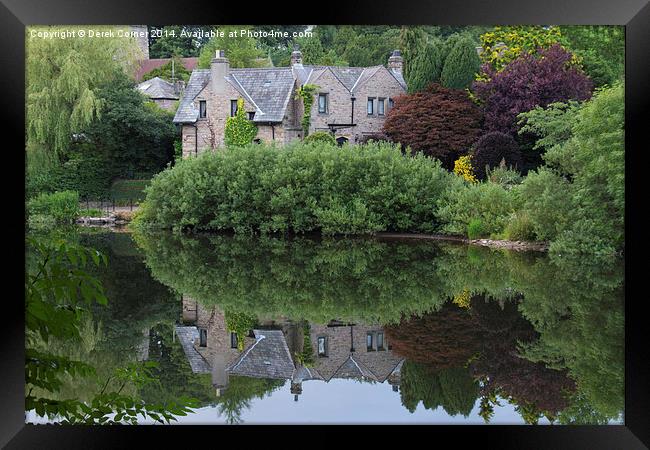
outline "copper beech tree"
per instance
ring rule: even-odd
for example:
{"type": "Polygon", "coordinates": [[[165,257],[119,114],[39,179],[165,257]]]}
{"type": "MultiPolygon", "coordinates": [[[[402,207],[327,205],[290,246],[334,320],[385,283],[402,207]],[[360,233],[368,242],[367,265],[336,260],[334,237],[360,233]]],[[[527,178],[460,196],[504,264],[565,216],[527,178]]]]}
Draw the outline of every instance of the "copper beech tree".
{"type": "Polygon", "coordinates": [[[448,89],[434,83],[425,90],[396,98],[394,106],[386,117],[383,131],[392,141],[401,143],[405,147],[409,146],[412,152],[422,152],[426,155],[439,159],[444,167],[451,170],[455,161],[458,157],[467,153],[480,134],[482,117],[480,110],[469,98],[466,92],[460,90],[448,89]]]}

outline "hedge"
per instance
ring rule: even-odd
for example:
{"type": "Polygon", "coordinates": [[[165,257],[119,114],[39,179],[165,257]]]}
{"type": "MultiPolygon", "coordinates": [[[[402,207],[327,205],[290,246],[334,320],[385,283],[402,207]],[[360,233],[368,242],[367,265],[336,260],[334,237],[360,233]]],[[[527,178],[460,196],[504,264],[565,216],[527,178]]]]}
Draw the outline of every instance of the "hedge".
{"type": "Polygon", "coordinates": [[[458,178],[441,168],[439,161],[420,155],[413,157],[403,155],[399,148],[390,143],[378,143],[340,148],[321,142],[306,143],[295,142],[282,148],[260,144],[222,150],[187,159],[153,177],[137,221],[140,225],[158,228],[209,230],[233,230],[237,232],[301,232],[320,231],[326,234],[362,234],[380,231],[431,232],[437,228],[436,203],[445,190],[459,182],[458,178]]]}

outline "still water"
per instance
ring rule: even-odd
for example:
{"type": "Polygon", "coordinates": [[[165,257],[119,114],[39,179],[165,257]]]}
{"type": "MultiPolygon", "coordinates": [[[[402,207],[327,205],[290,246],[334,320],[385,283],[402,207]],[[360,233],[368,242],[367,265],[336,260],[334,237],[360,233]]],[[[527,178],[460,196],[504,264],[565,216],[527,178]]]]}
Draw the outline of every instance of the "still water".
{"type": "MultiPolygon", "coordinates": [[[[623,423],[624,337],[623,265],[567,260],[554,261],[542,253],[525,253],[427,241],[293,237],[289,239],[211,235],[137,234],[82,230],[78,241],[108,255],[109,265],[96,271],[108,297],[108,306],[96,306],[82,329],[82,342],[56,342],[57,352],[93,364],[100,378],[120,366],[139,361],[156,361],[156,383],[126,385],[125,392],[147,402],[171,401],[187,396],[198,400],[198,407],[175,422],[200,424],[279,423],[583,424],[623,423]]],[[[95,379],[67,379],[57,396],[88,400],[102,387],[95,379]]],[[[27,421],[40,423],[49,421],[28,412],[27,421]]]]}

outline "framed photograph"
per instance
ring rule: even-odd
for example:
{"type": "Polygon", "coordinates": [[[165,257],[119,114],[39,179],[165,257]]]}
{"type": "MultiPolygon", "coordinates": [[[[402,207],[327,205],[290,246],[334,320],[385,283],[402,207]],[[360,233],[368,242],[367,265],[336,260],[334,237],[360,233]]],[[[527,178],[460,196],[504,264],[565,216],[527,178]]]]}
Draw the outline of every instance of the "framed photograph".
{"type": "Polygon", "coordinates": [[[649,5],[641,0],[618,4],[603,2],[471,2],[462,4],[367,2],[323,6],[322,14],[308,14],[305,5],[259,9],[243,4],[228,12],[209,2],[86,3],[3,0],[0,34],[5,62],[5,128],[26,151],[15,166],[24,165],[24,196],[16,195],[17,216],[25,216],[23,255],[24,300],[6,320],[3,372],[2,444],[10,448],[123,448],[136,436],[168,442],[170,434],[213,436],[211,424],[235,437],[242,427],[267,434],[340,432],[443,433],[462,443],[476,440],[493,448],[648,448],[648,355],[639,295],[628,295],[637,278],[626,263],[640,253],[627,239],[641,239],[640,198],[642,115],[647,105],[649,5]]]}

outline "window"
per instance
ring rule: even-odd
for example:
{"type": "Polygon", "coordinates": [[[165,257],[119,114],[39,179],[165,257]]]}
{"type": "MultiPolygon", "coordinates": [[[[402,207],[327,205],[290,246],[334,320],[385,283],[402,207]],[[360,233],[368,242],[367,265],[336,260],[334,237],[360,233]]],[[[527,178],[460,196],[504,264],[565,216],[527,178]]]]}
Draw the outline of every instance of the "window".
{"type": "Polygon", "coordinates": [[[233,332],[230,333],[231,348],[236,349],[234,348],[238,348],[238,342],[237,333],[233,332]]]}
{"type": "Polygon", "coordinates": [[[230,103],[230,116],[233,117],[236,115],[238,107],[237,102],[237,100],[231,100],[230,103]]]}
{"type": "Polygon", "coordinates": [[[327,103],[327,94],[319,94],[318,99],[318,112],[321,113],[326,113],[328,112],[327,103]]]}
{"type": "Polygon", "coordinates": [[[327,356],[327,338],[322,336],[318,338],[318,356],[327,356]]]}
{"type": "Polygon", "coordinates": [[[199,329],[199,346],[202,347],[207,347],[207,330],[205,329],[199,329]]]}
{"type": "Polygon", "coordinates": [[[383,332],[379,332],[378,334],[377,332],[377,350],[384,350],[384,336],[383,332]]]}
{"type": "Polygon", "coordinates": [[[369,97],[368,99],[367,106],[367,114],[369,115],[373,115],[374,113],[374,96],[373,98],[369,97]]]}
{"type": "Polygon", "coordinates": [[[389,98],[388,101],[388,105],[389,109],[392,109],[394,106],[394,100],[391,98],[389,98]]]}
{"type": "Polygon", "coordinates": [[[373,334],[369,332],[368,334],[367,332],[367,351],[372,351],[373,349],[373,334]]]}
{"type": "Polygon", "coordinates": [[[255,113],[256,112],[248,112],[248,119],[252,121],[254,119],[255,113]]]}
{"type": "Polygon", "coordinates": [[[384,114],[385,103],[385,99],[383,98],[379,98],[378,101],[378,115],[383,116],[384,114]]]}
{"type": "Polygon", "coordinates": [[[206,116],[207,111],[206,102],[205,100],[201,100],[200,102],[199,100],[199,117],[201,118],[205,118],[206,116]]]}

